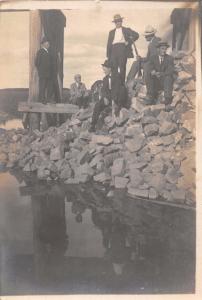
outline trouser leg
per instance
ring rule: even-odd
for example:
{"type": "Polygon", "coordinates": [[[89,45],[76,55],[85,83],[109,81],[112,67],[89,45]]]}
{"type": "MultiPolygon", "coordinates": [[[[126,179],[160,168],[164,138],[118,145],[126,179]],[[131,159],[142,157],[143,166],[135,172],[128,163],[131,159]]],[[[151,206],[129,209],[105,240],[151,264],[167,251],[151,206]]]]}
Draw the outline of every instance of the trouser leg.
{"type": "Polygon", "coordinates": [[[101,113],[104,110],[105,106],[104,101],[102,98],[100,101],[96,103],[94,109],[92,119],[91,125],[94,129],[96,125],[98,120],[101,113]]]}
{"type": "Polygon", "coordinates": [[[126,48],[125,44],[115,44],[114,46],[113,44],[111,59],[112,67],[112,71],[115,73],[120,73],[120,76],[123,83],[125,83],[126,69],[127,58],[126,53],[126,48]]]}
{"type": "Polygon", "coordinates": [[[165,104],[170,104],[172,101],[173,84],[173,80],[172,76],[165,76],[163,83],[163,87],[165,100],[165,104]]]}
{"type": "Polygon", "coordinates": [[[46,78],[39,78],[39,102],[44,103],[46,102],[46,94],[48,82],[48,79],[46,78]]]}
{"type": "Polygon", "coordinates": [[[158,79],[156,77],[149,75],[151,76],[147,76],[146,84],[147,92],[147,97],[152,100],[154,100],[158,97],[159,85],[158,79]]]}

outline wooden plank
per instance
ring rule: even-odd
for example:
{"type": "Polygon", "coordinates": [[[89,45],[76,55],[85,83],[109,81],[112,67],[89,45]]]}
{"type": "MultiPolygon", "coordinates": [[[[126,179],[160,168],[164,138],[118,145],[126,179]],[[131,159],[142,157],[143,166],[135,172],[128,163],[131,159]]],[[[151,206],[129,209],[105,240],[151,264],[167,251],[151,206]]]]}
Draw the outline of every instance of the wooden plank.
{"type": "Polygon", "coordinates": [[[159,200],[155,200],[143,198],[138,197],[131,195],[127,193],[128,197],[131,199],[139,201],[143,201],[150,202],[152,204],[156,204],[168,206],[173,207],[182,208],[182,209],[195,211],[196,209],[195,207],[191,206],[189,206],[185,204],[176,203],[172,202],[159,200]]]}
{"type": "Polygon", "coordinates": [[[26,112],[45,113],[62,113],[73,114],[77,112],[78,112],[79,108],[77,105],[60,103],[58,104],[52,104],[50,103],[44,104],[37,102],[28,103],[24,102],[20,102],[18,106],[18,111],[22,112],[26,112]]]}

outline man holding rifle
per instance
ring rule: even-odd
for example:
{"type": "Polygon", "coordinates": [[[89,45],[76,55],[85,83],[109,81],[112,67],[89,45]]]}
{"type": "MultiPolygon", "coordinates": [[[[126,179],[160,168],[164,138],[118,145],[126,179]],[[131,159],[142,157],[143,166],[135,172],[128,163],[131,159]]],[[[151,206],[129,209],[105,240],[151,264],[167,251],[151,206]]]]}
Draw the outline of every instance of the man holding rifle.
{"type": "Polygon", "coordinates": [[[148,25],[145,30],[144,35],[147,42],[149,42],[148,47],[148,49],[146,57],[143,58],[138,55],[138,52],[136,47],[134,43],[134,47],[136,54],[137,60],[133,62],[133,63],[127,77],[127,85],[130,86],[133,84],[136,76],[141,77],[141,71],[143,68],[144,72],[144,78],[145,82],[147,80],[146,78],[148,70],[148,64],[150,57],[157,54],[157,46],[159,42],[161,39],[155,35],[157,30],[152,27],[153,26],[148,25]]]}

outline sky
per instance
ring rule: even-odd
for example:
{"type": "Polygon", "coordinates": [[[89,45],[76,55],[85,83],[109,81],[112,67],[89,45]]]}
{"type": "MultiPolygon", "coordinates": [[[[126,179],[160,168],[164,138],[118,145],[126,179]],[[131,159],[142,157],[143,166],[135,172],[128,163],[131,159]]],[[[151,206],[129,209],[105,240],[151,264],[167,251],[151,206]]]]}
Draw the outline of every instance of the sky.
{"type": "MultiPolygon", "coordinates": [[[[101,65],[106,58],[106,45],[109,31],[114,27],[112,20],[114,14],[119,13],[124,17],[124,26],[129,27],[139,33],[140,37],[136,44],[141,55],[146,55],[147,44],[142,34],[146,26],[150,24],[157,29],[157,35],[162,37],[166,34],[172,34],[172,27],[169,19],[173,8],[140,9],[132,9],[127,5],[121,11],[104,9],[86,10],[73,10],[63,11],[67,19],[67,25],[65,29],[64,44],[64,87],[69,87],[73,80],[74,75],[79,72],[82,76],[82,80],[86,83],[88,89],[96,80],[104,78],[101,65]]],[[[0,39],[1,43],[0,52],[0,64],[1,68],[0,83],[0,88],[24,88],[28,87],[29,79],[29,12],[0,12],[0,39]]],[[[134,59],[128,60],[127,68],[129,69],[134,59]]]]}

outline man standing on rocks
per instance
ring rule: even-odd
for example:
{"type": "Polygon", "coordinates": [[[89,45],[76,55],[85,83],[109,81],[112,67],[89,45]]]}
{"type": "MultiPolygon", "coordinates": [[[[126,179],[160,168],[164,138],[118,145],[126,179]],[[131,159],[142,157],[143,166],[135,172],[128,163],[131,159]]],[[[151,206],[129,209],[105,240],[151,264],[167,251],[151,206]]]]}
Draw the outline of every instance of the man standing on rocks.
{"type": "Polygon", "coordinates": [[[122,26],[123,17],[120,16],[122,15],[116,14],[112,22],[114,22],[116,27],[116,28],[110,31],[109,33],[107,47],[107,57],[110,62],[111,62],[113,69],[113,71],[120,74],[122,82],[125,83],[126,67],[127,62],[127,58],[133,58],[132,46],[133,42],[137,40],[139,38],[139,34],[131,29],[122,26]]]}
{"type": "Polygon", "coordinates": [[[80,74],[76,74],[74,77],[75,81],[72,85],[71,83],[70,92],[70,99],[71,103],[72,103],[79,106],[79,108],[84,107],[84,108],[87,106],[88,102],[88,92],[84,83],[81,82],[81,76],[80,74]]]}
{"type": "Polygon", "coordinates": [[[147,92],[147,96],[145,100],[146,103],[150,105],[151,104],[155,104],[158,98],[159,91],[163,90],[164,94],[164,103],[167,105],[171,104],[172,100],[173,85],[174,79],[174,60],[170,55],[166,54],[167,48],[170,46],[166,43],[168,42],[160,41],[157,47],[158,49],[158,54],[157,54],[153,56],[149,59],[148,74],[146,82],[147,92]]]}
{"type": "Polygon", "coordinates": [[[114,112],[117,117],[119,113],[121,108],[127,101],[127,92],[125,86],[122,82],[120,75],[117,73],[112,72],[112,67],[111,63],[107,60],[102,65],[105,76],[103,80],[103,85],[101,91],[101,95],[99,96],[99,100],[95,105],[92,118],[91,126],[89,130],[91,132],[95,132],[95,128],[101,113],[105,108],[110,106],[113,105],[115,110],[114,112]]]}
{"type": "Polygon", "coordinates": [[[130,87],[132,83],[133,83],[136,76],[137,75],[140,68],[144,70],[144,77],[145,77],[147,73],[148,65],[150,57],[157,54],[157,48],[158,44],[161,39],[155,35],[157,31],[157,30],[150,25],[148,25],[145,30],[143,35],[144,35],[146,40],[148,43],[148,49],[146,57],[143,57],[137,56],[137,60],[133,62],[133,63],[127,77],[127,83],[130,87]]]}
{"type": "Polygon", "coordinates": [[[47,38],[45,36],[42,40],[41,44],[41,48],[37,53],[35,63],[38,72],[39,80],[39,94],[38,98],[39,102],[44,103],[46,103],[47,95],[48,88],[50,83],[52,67],[51,64],[51,58],[50,51],[49,53],[50,44],[47,38]]]}

